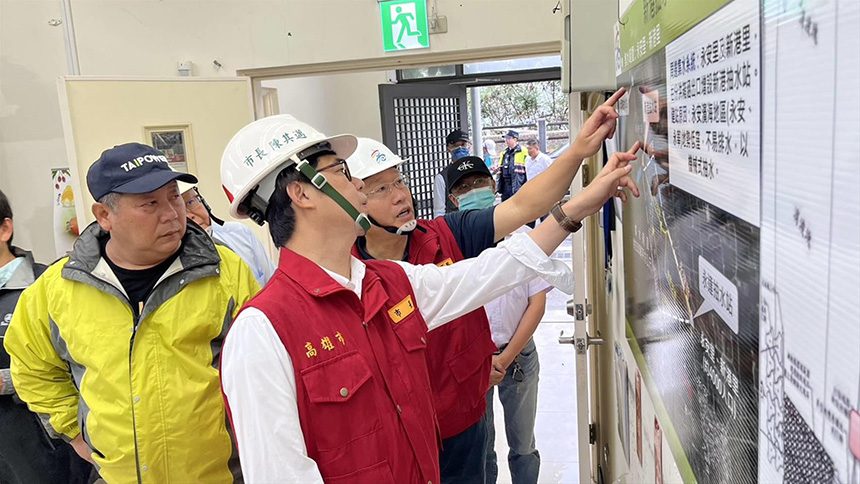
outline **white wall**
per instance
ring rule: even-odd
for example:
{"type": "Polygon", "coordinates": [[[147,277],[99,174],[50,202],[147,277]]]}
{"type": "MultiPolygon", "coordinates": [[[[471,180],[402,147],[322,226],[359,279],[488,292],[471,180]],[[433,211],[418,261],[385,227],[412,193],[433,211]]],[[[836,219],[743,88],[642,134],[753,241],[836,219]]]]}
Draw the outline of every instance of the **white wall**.
{"type": "Polygon", "coordinates": [[[378,94],[378,85],[388,83],[387,72],[372,72],[309,77],[263,81],[263,87],[278,88],[279,107],[282,114],[290,114],[327,134],[348,133],[381,140],[381,119],[378,94]]]}
{"type": "Polygon", "coordinates": [[[40,261],[49,262],[55,259],[52,230],[51,185],[51,168],[67,166],[55,79],[67,71],[62,28],[49,26],[48,21],[61,16],[61,3],[57,1],[0,1],[0,189],[9,197],[15,217],[15,244],[25,248],[32,248],[40,261]]]}
{"type": "MultiPolygon", "coordinates": [[[[196,76],[233,76],[238,69],[382,57],[378,6],[374,0],[218,0],[72,0],[81,74],[111,76],[177,76],[177,61],[192,60],[196,76]],[[212,61],[218,60],[224,68],[216,69],[212,61]]],[[[67,75],[62,27],[49,27],[48,21],[61,18],[60,0],[0,0],[0,188],[9,196],[16,214],[16,242],[33,249],[40,260],[49,261],[55,257],[50,226],[50,167],[67,166],[55,84],[57,77],[67,75]]],[[[431,52],[437,52],[545,42],[561,39],[561,14],[551,12],[557,0],[428,0],[428,5],[438,4],[438,14],[448,16],[448,33],[431,36],[431,52]]],[[[351,79],[326,80],[329,111],[320,117],[331,129],[378,137],[378,107],[374,107],[375,99],[351,91],[351,79]]]]}

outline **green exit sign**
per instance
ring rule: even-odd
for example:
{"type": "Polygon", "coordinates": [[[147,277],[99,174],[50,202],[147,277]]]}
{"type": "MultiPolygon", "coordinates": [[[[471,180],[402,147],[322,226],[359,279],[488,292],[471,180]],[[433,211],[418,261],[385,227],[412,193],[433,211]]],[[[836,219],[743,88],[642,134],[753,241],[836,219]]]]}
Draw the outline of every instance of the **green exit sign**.
{"type": "Polygon", "coordinates": [[[429,48],[429,37],[426,4],[426,0],[393,0],[380,2],[381,24],[385,52],[424,48],[429,48]]]}

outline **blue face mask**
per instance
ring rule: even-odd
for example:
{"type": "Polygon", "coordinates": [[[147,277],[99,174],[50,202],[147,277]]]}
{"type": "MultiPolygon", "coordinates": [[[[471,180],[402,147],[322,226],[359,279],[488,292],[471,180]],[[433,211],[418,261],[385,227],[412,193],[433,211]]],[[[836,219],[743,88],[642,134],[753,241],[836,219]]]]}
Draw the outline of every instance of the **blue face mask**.
{"type": "Polygon", "coordinates": [[[9,281],[16,270],[21,264],[24,260],[23,256],[18,258],[14,259],[2,267],[0,267],[0,289],[9,281]]]}
{"type": "Polygon", "coordinates": [[[459,210],[462,211],[476,209],[484,209],[492,207],[495,201],[495,194],[491,187],[482,187],[471,190],[457,198],[459,205],[459,210]]]}
{"type": "Polygon", "coordinates": [[[452,156],[455,161],[459,160],[459,159],[470,155],[470,149],[464,146],[463,146],[455,148],[452,152],[452,156]]]}

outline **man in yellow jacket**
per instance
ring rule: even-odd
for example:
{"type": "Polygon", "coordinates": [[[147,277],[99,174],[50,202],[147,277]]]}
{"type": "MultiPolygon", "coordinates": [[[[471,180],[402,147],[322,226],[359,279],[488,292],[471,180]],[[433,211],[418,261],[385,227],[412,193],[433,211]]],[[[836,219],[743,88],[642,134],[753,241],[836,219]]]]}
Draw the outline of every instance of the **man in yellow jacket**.
{"type": "Polygon", "coordinates": [[[69,441],[83,457],[94,462],[107,483],[229,482],[240,477],[236,453],[228,428],[219,382],[219,359],[222,340],[239,309],[260,289],[248,266],[227,248],[217,247],[202,229],[186,222],[185,205],[175,181],[197,182],[194,176],[170,171],[165,155],[148,146],[130,142],[105,151],[89,170],[86,183],[95,201],[93,212],[97,221],[83,232],[68,257],[54,264],[21,296],[6,335],[5,346],[11,357],[12,379],[21,399],[40,417],[49,435],[69,441]]]}

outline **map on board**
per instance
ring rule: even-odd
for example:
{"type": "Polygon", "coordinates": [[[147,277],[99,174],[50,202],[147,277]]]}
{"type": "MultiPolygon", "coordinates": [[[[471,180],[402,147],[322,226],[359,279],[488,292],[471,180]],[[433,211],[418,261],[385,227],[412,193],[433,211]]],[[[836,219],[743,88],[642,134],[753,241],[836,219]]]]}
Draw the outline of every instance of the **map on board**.
{"type": "Polygon", "coordinates": [[[757,1],[735,0],[707,17],[618,78],[620,85],[631,86],[618,132],[620,147],[628,147],[638,140],[646,146],[632,174],[643,194],[623,207],[626,310],[629,332],[644,361],[643,377],[655,390],[666,413],[657,416],[676,461],[686,461],[690,470],[685,481],[756,483],[758,461],[756,457],[758,404],[759,258],[760,112],[761,83],[759,10],[757,1]]]}
{"type": "Polygon", "coordinates": [[[763,13],[763,60],[765,76],[763,104],[762,179],[759,467],[761,482],[814,483],[860,483],[860,318],[860,160],[860,105],[857,80],[860,76],[860,1],[795,0],[791,1],[766,1],[763,13]]]}

